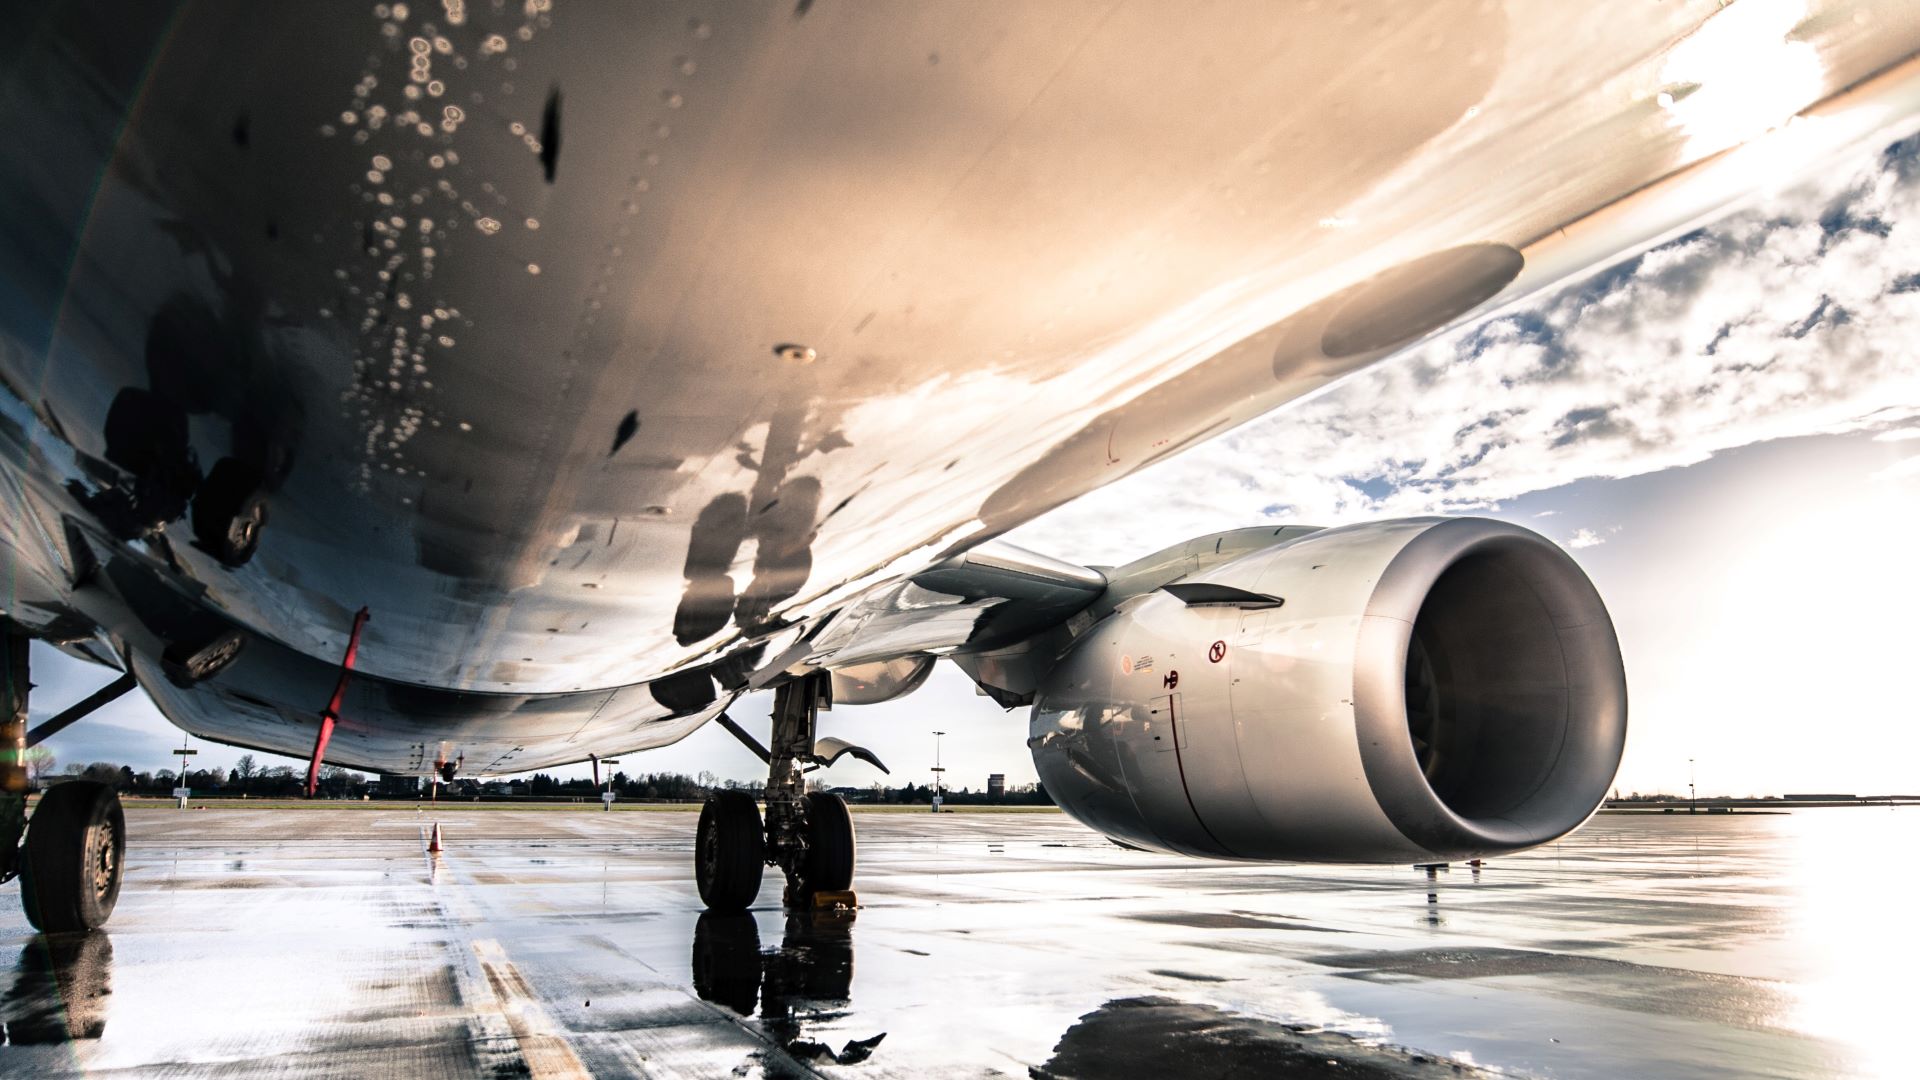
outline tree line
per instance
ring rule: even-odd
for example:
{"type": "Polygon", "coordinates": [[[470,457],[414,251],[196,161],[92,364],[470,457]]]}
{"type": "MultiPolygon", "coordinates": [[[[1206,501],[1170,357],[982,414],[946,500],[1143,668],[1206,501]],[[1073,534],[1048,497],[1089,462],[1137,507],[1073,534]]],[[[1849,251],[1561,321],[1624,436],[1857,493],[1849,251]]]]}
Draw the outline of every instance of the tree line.
{"type": "MultiPolygon", "coordinates": [[[[524,780],[490,781],[478,785],[481,796],[503,796],[597,798],[601,791],[612,790],[619,799],[668,802],[701,802],[717,790],[743,791],[760,798],[764,793],[764,781],[724,780],[704,770],[695,777],[673,771],[630,775],[623,771],[614,773],[597,788],[586,778],[562,780],[540,772],[524,780]]],[[[816,790],[830,790],[857,804],[931,805],[933,787],[908,781],[896,787],[875,783],[866,787],[832,786],[816,774],[809,782],[816,790]]],[[[1012,785],[996,796],[984,790],[941,788],[944,805],[1053,805],[1041,784],[1012,785]]]]}
{"type": "MultiPolygon", "coordinates": [[[[71,764],[56,773],[57,759],[42,746],[28,751],[29,774],[41,787],[67,780],[94,780],[131,795],[170,796],[175,788],[185,786],[197,797],[293,798],[304,794],[305,772],[289,765],[263,765],[251,754],[243,754],[232,768],[142,771],[110,762],[71,764]]],[[[706,770],[693,777],[676,771],[629,774],[620,770],[597,786],[588,778],[560,779],[542,772],[529,777],[492,780],[458,779],[439,788],[439,798],[501,800],[597,800],[602,791],[612,790],[620,800],[698,803],[720,790],[743,791],[758,797],[764,794],[764,781],[725,780],[706,770]]],[[[429,793],[427,784],[384,784],[365,774],[339,766],[323,765],[318,778],[319,795],[331,798],[425,798],[429,793]]],[[[840,794],[850,802],[863,804],[930,805],[933,787],[908,781],[900,786],[832,787],[816,774],[811,786],[840,794]]],[[[1013,785],[995,796],[984,790],[942,788],[942,800],[947,805],[1052,805],[1052,801],[1039,784],[1013,785]]]]}
{"type": "MultiPolygon", "coordinates": [[[[104,783],[125,794],[169,796],[176,787],[185,786],[198,796],[298,797],[304,793],[306,773],[289,765],[262,766],[252,754],[243,754],[232,768],[222,770],[215,768],[145,771],[109,762],[94,762],[84,765],[70,764],[56,772],[57,759],[42,746],[28,750],[29,777],[42,789],[51,784],[71,780],[86,780],[104,783]]],[[[374,779],[356,771],[337,766],[323,765],[318,778],[319,793],[328,797],[357,798],[369,792],[374,779]]]]}

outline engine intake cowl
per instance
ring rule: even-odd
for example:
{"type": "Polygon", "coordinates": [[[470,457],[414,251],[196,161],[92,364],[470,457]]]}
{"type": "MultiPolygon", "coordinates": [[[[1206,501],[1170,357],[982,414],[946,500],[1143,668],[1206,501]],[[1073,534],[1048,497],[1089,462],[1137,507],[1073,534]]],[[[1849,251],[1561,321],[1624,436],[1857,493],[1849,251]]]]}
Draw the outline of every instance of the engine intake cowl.
{"type": "Polygon", "coordinates": [[[1079,820],[1128,844],[1189,854],[1237,859],[1384,862],[1466,859],[1553,841],[1584,822],[1604,799],[1622,756],[1626,729],[1626,683],[1615,632],[1595,588],[1567,553],[1537,534],[1505,522],[1472,518],[1420,518],[1325,530],[1241,557],[1183,580],[1224,588],[1155,591],[1129,600],[1079,638],[1045,681],[1035,699],[1029,741],[1041,780],[1057,802],[1079,820]],[[1238,594],[1282,602],[1235,604],[1238,594]]]}

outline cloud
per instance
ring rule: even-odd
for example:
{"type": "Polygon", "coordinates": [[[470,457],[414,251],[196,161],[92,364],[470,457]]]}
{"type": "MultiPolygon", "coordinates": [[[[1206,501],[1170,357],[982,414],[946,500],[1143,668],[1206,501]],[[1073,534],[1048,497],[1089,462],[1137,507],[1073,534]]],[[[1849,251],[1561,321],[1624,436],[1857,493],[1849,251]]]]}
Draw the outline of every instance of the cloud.
{"type": "Polygon", "coordinates": [[[1597,546],[1606,543],[1605,538],[1589,529],[1582,528],[1574,532],[1567,542],[1567,546],[1576,549],[1580,549],[1597,546]]]}
{"type": "Polygon", "coordinates": [[[1907,441],[1916,439],[1920,439],[1920,428],[1898,428],[1880,432],[1874,436],[1874,441],[1887,442],[1907,441]]]}
{"type": "MultiPolygon", "coordinates": [[[[1389,516],[1482,511],[1519,496],[1592,477],[1619,478],[1695,464],[1723,450],[1788,437],[1894,428],[1920,415],[1920,140],[1908,140],[1849,170],[1844,163],[1819,180],[1351,378],[1335,388],[1086,497],[1019,530],[1011,540],[1091,562],[1119,561],[1202,532],[1271,520],[1331,524],[1389,516]]],[[[1890,441],[1915,437],[1905,428],[1884,433],[1890,441]]]]}

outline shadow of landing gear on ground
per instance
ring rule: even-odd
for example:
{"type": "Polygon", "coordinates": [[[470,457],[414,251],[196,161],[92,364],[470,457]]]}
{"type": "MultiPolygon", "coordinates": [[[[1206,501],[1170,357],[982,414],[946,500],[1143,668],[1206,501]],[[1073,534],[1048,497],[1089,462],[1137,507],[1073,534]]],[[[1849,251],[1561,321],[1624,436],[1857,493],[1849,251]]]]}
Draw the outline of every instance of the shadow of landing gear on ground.
{"type": "Polygon", "coordinates": [[[805,1064],[853,1064],[868,1059],[886,1033],[848,1042],[839,1050],[804,1036],[808,1025],[845,1016],[849,1005],[853,963],[851,912],[788,913],[780,947],[762,951],[758,925],[752,914],[702,913],[695,927],[692,954],[692,980],[698,996],[748,1018],[757,1014],[762,1027],[791,1057],[805,1064]]]}
{"type": "Polygon", "coordinates": [[[0,1043],[7,1045],[55,1045],[100,1038],[105,1030],[113,951],[110,935],[100,930],[82,934],[39,935],[22,947],[10,987],[0,994],[0,1043]]]}

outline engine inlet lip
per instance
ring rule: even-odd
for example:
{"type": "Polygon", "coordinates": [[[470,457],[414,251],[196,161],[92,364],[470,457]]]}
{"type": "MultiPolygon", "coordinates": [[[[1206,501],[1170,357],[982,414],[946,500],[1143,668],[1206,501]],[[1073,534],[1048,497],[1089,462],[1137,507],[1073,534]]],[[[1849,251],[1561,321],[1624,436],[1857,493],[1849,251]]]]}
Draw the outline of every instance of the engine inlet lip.
{"type": "Polygon", "coordinates": [[[1477,518],[1437,519],[1397,553],[1380,575],[1361,621],[1354,664],[1354,721],[1364,773],[1381,809],[1402,836],[1441,859],[1462,859],[1543,844],[1571,831],[1589,818],[1606,796],[1624,749],[1627,713],[1625,677],[1616,634],[1597,591],[1568,553],[1538,534],[1506,522],[1477,518]],[[1416,618],[1439,577],[1466,558],[1484,554],[1511,557],[1547,609],[1567,662],[1569,719],[1565,740],[1548,769],[1551,782],[1525,798],[1514,814],[1468,818],[1447,805],[1425,779],[1409,733],[1404,674],[1416,618]]]}

